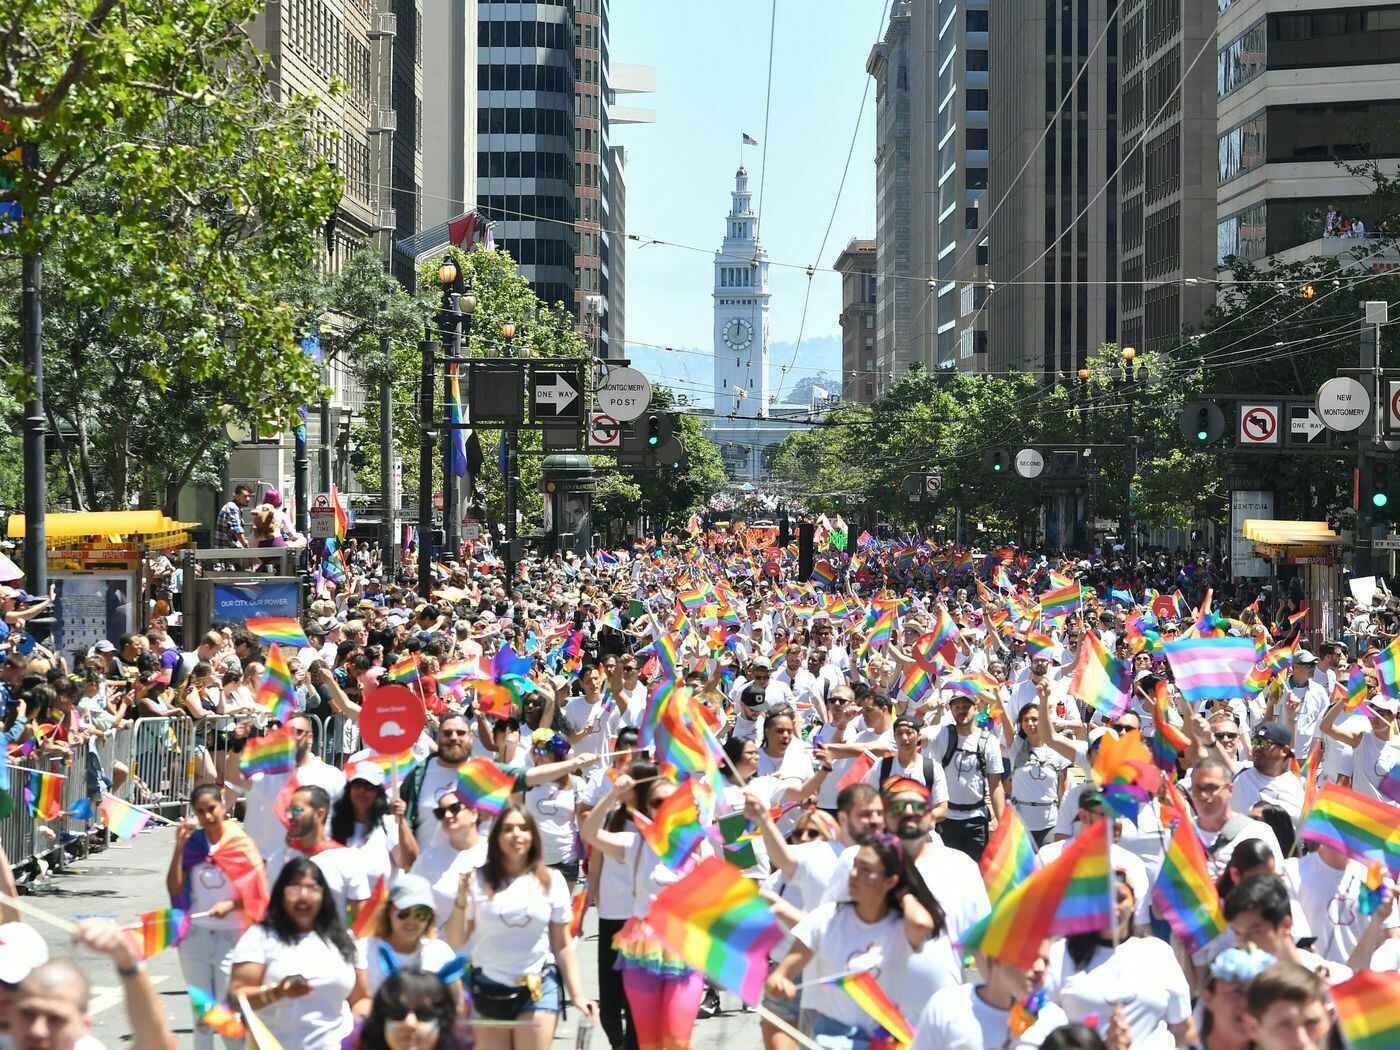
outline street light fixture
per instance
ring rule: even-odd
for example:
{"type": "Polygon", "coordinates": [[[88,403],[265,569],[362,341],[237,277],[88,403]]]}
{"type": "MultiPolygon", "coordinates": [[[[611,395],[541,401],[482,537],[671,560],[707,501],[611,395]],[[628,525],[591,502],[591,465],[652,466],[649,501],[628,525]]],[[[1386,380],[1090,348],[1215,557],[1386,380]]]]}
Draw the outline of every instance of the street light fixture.
{"type": "Polygon", "coordinates": [[[438,274],[439,283],[445,287],[450,287],[456,283],[459,271],[454,259],[449,255],[444,258],[439,267],[438,274]]]}
{"type": "Polygon", "coordinates": [[[516,325],[512,322],[503,322],[500,327],[500,332],[501,336],[508,340],[514,338],[516,334],[516,325]]]}

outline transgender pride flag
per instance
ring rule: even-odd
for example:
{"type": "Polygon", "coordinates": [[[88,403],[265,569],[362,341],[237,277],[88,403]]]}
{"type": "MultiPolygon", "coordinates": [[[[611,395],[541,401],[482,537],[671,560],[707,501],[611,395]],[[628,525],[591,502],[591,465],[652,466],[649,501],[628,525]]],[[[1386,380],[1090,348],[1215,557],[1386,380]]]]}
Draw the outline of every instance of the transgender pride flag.
{"type": "Polygon", "coordinates": [[[1206,700],[1220,698],[1231,699],[1246,695],[1245,680],[1253,667],[1256,655],[1254,644],[1250,638],[1225,637],[1181,638],[1163,642],[1163,648],[1172,670],[1175,683],[1190,704],[1197,705],[1206,700]]]}

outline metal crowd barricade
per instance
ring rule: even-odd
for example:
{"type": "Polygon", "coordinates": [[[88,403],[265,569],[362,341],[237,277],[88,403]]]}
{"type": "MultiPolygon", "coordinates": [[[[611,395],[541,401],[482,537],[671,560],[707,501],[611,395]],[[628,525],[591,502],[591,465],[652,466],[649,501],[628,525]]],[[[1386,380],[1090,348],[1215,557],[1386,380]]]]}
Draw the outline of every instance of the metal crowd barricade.
{"type": "Polygon", "coordinates": [[[131,801],[170,819],[178,819],[183,815],[198,772],[194,736],[196,721],[186,718],[143,718],[136,721],[133,728],[132,760],[129,766],[132,786],[126,797],[131,801]]]}

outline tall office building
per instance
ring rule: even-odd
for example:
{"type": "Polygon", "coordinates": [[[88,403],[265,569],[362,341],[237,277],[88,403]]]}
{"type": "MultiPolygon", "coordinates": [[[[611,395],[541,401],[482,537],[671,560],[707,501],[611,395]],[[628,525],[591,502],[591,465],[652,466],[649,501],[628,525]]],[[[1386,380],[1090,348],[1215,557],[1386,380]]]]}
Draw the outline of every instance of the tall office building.
{"type": "Polygon", "coordinates": [[[1185,278],[1211,277],[1214,269],[1216,93],[1210,54],[1197,58],[1203,47],[1213,51],[1218,0],[1122,0],[1119,12],[1121,71],[1119,116],[1120,156],[1124,159],[1120,176],[1120,344],[1165,353],[1181,345],[1184,330],[1199,329],[1206,307],[1213,302],[1213,283],[1198,281],[1186,285],[1185,278]]]}
{"type": "Polygon", "coordinates": [[[879,296],[879,278],[877,272],[879,249],[876,241],[853,238],[837,258],[833,268],[842,276],[842,311],[840,317],[842,336],[842,400],[866,404],[872,403],[876,398],[875,365],[878,354],[879,296]]]}
{"type": "Polygon", "coordinates": [[[987,361],[991,371],[1023,370],[1037,373],[1044,382],[1076,372],[1094,346],[1118,337],[1118,186],[1110,176],[1118,169],[1118,25],[1111,25],[1100,47],[1088,56],[1118,0],[1045,0],[1044,5],[1027,1],[1015,20],[991,33],[991,67],[997,74],[991,112],[992,143],[988,197],[995,203],[1007,198],[983,232],[989,248],[990,279],[996,284],[982,313],[990,319],[987,361]],[[1089,66],[1056,119],[1058,104],[1085,63],[1089,66]],[[1035,159],[1021,171],[1027,156],[1035,159]]]}
{"type": "Polygon", "coordinates": [[[575,159],[575,32],[573,0],[525,4],[479,0],[477,30],[477,208],[495,223],[495,243],[511,255],[536,294],[547,303],[561,303],[574,310],[576,240],[575,159]]]}
{"type": "MultiPolygon", "coordinates": [[[[392,103],[396,116],[396,124],[392,138],[392,172],[390,205],[393,209],[395,224],[392,240],[399,242],[413,238],[421,228],[421,205],[423,185],[423,27],[422,0],[391,0],[397,28],[393,45],[392,103]]],[[[402,251],[394,251],[392,264],[395,277],[406,287],[413,287],[416,280],[413,258],[402,251]]]]}
{"type": "Polygon", "coordinates": [[[476,202],[478,105],[477,100],[477,0],[459,0],[453,3],[428,3],[423,12],[422,106],[423,126],[422,138],[423,194],[421,201],[421,228],[426,230],[443,224],[471,209],[476,202]]]}
{"type": "Polygon", "coordinates": [[[1216,78],[1218,148],[1216,253],[1220,263],[1233,256],[1252,261],[1281,254],[1286,258],[1339,254],[1364,245],[1355,237],[1359,226],[1373,234],[1380,216],[1371,211],[1367,180],[1350,175],[1338,162],[1377,158],[1394,171],[1393,158],[1400,157],[1400,4],[1349,0],[1281,5],[1260,0],[1220,0],[1216,78]]]}
{"type": "Polygon", "coordinates": [[[914,230],[911,220],[913,183],[911,126],[913,105],[910,74],[910,46],[911,0],[894,0],[885,36],[872,47],[865,69],[875,81],[876,152],[875,157],[876,206],[876,313],[875,352],[870,357],[869,372],[858,376],[847,369],[843,344],[843,395],[849,400],[868,403],[889,385],[891,377],[904,370],[916,359],[911,324],[913,300],[922,293],[922,282],[914,278],[914,230]]]}

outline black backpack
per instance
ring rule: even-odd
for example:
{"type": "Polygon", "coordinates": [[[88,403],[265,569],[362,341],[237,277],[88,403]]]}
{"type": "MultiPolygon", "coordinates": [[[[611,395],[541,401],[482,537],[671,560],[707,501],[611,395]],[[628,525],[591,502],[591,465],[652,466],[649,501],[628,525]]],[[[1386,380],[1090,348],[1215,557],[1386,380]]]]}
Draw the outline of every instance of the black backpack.
{"type": "MultiPolygon", "coordinates": [[[[959,737],[954,727],[949,726],[947,743],[940,763],[946,771],[949,764],[958,750],[959,737]]],[[[985,731],[978,729],[979,735],[975,753],[978,770],[985,782],[987,771],[987,763],[984,744],[987,738],[985,731]]]]}
{"type": "MultiPolygon", "coordinates": [[[[934,765],[931,758],[923,755],[921,767],[925,785],[932,792],[935,781],[934,765]]],[[[881,759],[877,787],[884,784],[891,774],[894,756],[887,756],[881,759]]]]}

